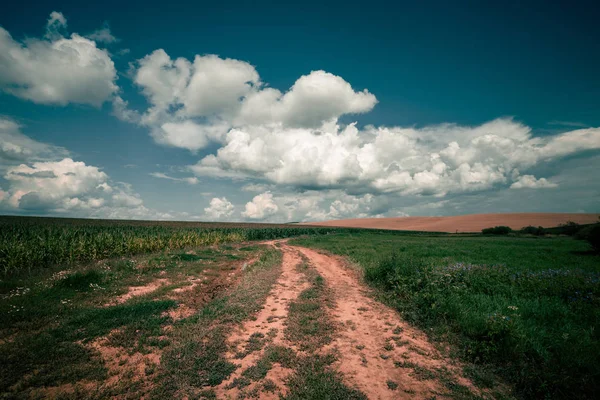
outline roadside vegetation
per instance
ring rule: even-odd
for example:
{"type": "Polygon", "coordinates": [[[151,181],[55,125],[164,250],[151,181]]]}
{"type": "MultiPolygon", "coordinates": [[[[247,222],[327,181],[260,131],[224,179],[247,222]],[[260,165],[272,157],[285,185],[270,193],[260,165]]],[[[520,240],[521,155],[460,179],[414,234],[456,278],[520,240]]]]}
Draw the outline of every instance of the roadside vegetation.
{"type": "Polygon", "coordinates": [[[453,345],[454,352],[468,363],[466,369],[476,383],[483,387],[496,385],[498,375],[514,386],[522,398],[594,398],[600,390],[598,377],[600,373],[600,258],[592,253],[588,243],[567,237],[550,237],[546,238],[461,236],[449,237],[399,237],[376,233],[350,233],[318,238],[295,239],[291,243],[319,248],[347,256],[364,268],[366,281],[379,289],[383,299],[398,309],[404,318],[424,329],[434,338],[453,345]]]}

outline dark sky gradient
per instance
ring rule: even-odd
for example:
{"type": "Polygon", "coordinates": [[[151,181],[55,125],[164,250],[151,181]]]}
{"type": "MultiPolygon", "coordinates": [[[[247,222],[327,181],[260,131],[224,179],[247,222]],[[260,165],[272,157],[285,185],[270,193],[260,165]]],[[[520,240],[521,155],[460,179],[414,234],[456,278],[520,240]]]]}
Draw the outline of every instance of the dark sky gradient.
{"type": "MultiPolygon", "coordinates": [[[[368,89],[380,101],[370,113],[342,117],[342,123],[358,121],[358,125],[421,126],[443,123],[478,125],[499,117],[510,116],[533,128],[535,135],[553,134],[580,128],[600,126],[600,6],[597,1],[556,2],[538,1],[467,2],[427,1],[366,2],[306,1],[290,4],[284,1],[168,2],[107,0],[95,2],[67,1],[8,1],[1,7],[0,24],[17,40],[42,36],[49,13],[58,10],[68,19],[68,33],[88,34],[107,23],[119,42],[108,46],[120,76],[118,83],[122,97],[139,110],[145,109],[146,102],[127,75],[129,64],[162,47],[171,58],[184,57],[191,60],[197,54],[215,54],[249,62],[256,67],[262,81],[284,92],[302,75],[321,69],[343,77],[356,90],[368,89]],[[117,55],[121,49],[130,49],[129,54],[117,55]]],[[[185,185],[173,186],[177,197],[156,187],[157,180],[147,174],[154,171],[177,172],[177,168],[192,164],[215,149],[204,149],[197,154],[181,149],[158,146],[145,129],[111,118],[109,102],[99,110],[88,106],[69,105],[65,107],[41,105],[0,93],[0,114],[15,119],[25,127],[23,131],[34,139],[67,148],[76,158],[100,167],[116,181],[131,182],[149,207],[160,207],[168,203],[178,210],[189,207],[190,199],[198,199],[197,212],[207,204],[198,191],[210,191],[213,180],[205,178],[202,189],[185,185]],[[124,168],[134,162],[138,168],[124,168]]],[[[219,181],[226,192],[239,185],[235,182],[219,181]]]]}

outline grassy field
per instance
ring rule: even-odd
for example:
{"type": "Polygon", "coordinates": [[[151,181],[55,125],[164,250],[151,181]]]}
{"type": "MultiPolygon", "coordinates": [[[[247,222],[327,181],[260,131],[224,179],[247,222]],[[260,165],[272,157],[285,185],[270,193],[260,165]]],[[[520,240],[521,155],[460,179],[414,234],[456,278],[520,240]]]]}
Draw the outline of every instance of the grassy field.
{"type": "Polygon", "coordinates": [[[451,345],[457,355],[467,362],[466,367],[474,380],[483,387],[493,385],[499,375],[515,388],[522,398],[597,398],[600,388],[600,258],[591,252],[589,244],[566,237],[547,238],[462,236],[398,236],[390,234],[362,232],[291,240],[293,244],[318,248],[349,257],[364,269],[366,281],[379,289],[383,299],[398,309],[404,318],[427,331],[433,338],[451,345]]]}
{"type": "MultiPolygon", "coordinates": [[[[434,234],[250,224],[159,223],[140,221],[102,221],[1,217],[0,229],[0,398],[138,398],[142,395],[151,398],[214,398],[226,383],[248,397],[278,389],[266,375],[276,366],[293,371],[284,382],[288,389],[283,398],[365,398],[364,394],[351,387],[333,367],[338,355],[326,350],[340,327],[330,320],[336,302],[327,282],[307,261],[298,265],[296,271],[308,284],[288,306],[286,322],[277,340],[265,333],[250,336],[239,357],[260,354],[254,365],[239,370],[237,355],[231,359],[227,338],[235,327],[253,322],[281,273],[281,252],[276,248],[259,245],[251,241],[306,235],[289,241],[293,244],[323,249],[349,258],[358,265],[380,299],[400,311],[402,318],[422,329],[443,348],[449,343],[452,355],[463,360],[465,371],[477,385],[495,394],[499,383],[506,382],[521,398],[596,398],[600,389],[600,300],[600,256],[592,252],[589,243],[566,237],[521,237],[434,234]]],[[[398,360],[399,367],[419,370],[408,361],[398,360]]],[[[403,382],[389,381],[388,388],[393,392],[403,382]]]]}
{"type": "Polygon", "coordinates": [[[225,245],[205,247],[191,251],[163,252],[134,257],[117,258],[68,267],[56,266],[38,270],[34,275],[3,278],[0,297],[0,398],[104,398],[115,396],[122,398],[138,398],[143,395],[159,398],[189,389],[190,385],[201,388],[218,382],[230,373],[231,365],[223,361],[221,354],[225,346],[223,333],[228,325],[246,317],[256,309],[278,274],[279,252],[261,246],[225,245]],[[239,291],[227,292],[239,282],[239,291]],[[148,291],[131,291],[131,287],[148,291]]]}

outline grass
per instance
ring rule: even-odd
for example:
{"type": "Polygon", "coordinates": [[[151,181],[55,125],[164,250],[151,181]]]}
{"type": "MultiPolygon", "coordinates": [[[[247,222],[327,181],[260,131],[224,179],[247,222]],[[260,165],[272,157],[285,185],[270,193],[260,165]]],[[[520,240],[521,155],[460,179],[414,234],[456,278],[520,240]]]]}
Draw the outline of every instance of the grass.
{"type": "MultiPolygon", "coordinates": [[[[98,220],[0,216],[0,273],[4,275],[30,273],[38,269],[59,264],[74,264],[109,258],[162,251],[171,251],[188,248],[228,243],[236,243],[254,240],[264,240],[290,237],[309,234],[325,234],[342,230],[341,228],[331,228],[266,224],[233,224],[98,220]]],[[[197,256],[178,254],[173,258],[190,261],[198,260],[197,256]]]]}
{"type": "MultiPolygon", "coordinates": [[[[214,382],[230,373],[231,367],[218,356],[225,349],[218,346],[227,332],[216,330],[207,333],[208,342],[183,345],[176,326],[190,324],[187,320],[174,322],[167,313],[181,304],[198,309],[212,296],[216,299],[201,311],[206,319],[211,312],[219,314],[218,305],[225,301],[222,292],[236,280],[225,281],[232,268],[231,260],[261,257],[256,264],[256,270],[270,270],[279,263],[278,251],[266,251],[260,246],[253,246],[242,251],[237,244],[225,249],[199,249],[184,254],[192,257],[180,257],[180,253],[149,254],[132,258],[118,258],[71,266],[66,270],[60,265],[32,270],[32,274],[8,274],[0,282],[0,392],[11,398],[33,398],[47,396],[43,388],[71,384],[77,389],[75,394],[61,393],[68,398],[83,398],[90,397],[81,381],[96,383],[98,397],[121,396],[148,393],[143,381],[133,379],[134,372],[123,357],[115,361],[123,371],[116,386],[100,387],[113,373],[92,344],[100,337],[105,345],[118,349],[123,356],[167,353],[176,345],[184,354],[193,354],[208,372],[205,381],[214,382]],[[121,304],[115,303],[115,299],[127,292],[129,286],[143,286],[160,278],[168,283],[149,294],[132,298],[121,304]],[[189,285],[189,278],[204,277],[201,285],[173,297],[172,289],[189,285]],[[164,330],[170,326],[175,326],[171,331],[164,330]]],[[[229,305],[241,304],[237,318],[244,318],[261,300],[250,302],[244,300],[228,301],[229,305]]],[[[154,364],[146,364],[144,371],[147,379],[157,379],[162,370],[154,364]]],[[[228,319],[236,315],[231,308],[223,307],[229,312],[228,319]]],[[[253,273],[254,264],[244,272],[253,273]]]]}
{"type": "MultiPolygon", "coordinates": [[[[426,330],[434,338],[454,344],[455,352],[477,370],[487,371],[488,385],[490,370],[514,385],[519,395],[525,398],[595,398],[600,389],[600,325],[600,257],[591,254],[587,243],[563,237],[541,238],[502,237],[400,236],[375,233],[352,233],[293,240],[294,244],[316,247],[349,257],[364,269],[367,282],[380,289],[383,299],[401,312],[404,318],[426,330]]],[[[474,379],[482,384],[487,379],[474,379]]]]}
{"type": "Polygon", "coordinates": [[[283,398],[287,400],[312,399],[327,399],[331,400],[344,399],[366,399],[365,395],[356,389],[350,388],[343,383],[341,375],[330,367],[336,359],[332,353],[319,354],[319,349],[331,342],[335,327],[329,319],[324,306],[332,306],[332,299],[323,279],[314,268],[308,265],[306,261],[298,266],[298,271],[305,275],[310,284],[309,288],[301,292],[296,300],[290,303],[285,334],[286,338],[300,349],[306,351],[307,355],[297,357],[293,364],[294,372],[286,382],[289,391],[287,395],[283,398]]]}
{"type": "MultiPolygon", "coordinates": [[[[259,310],[280,273],[278,266],[281,260],[281,253],[273,248],[264,252],[260,260],[247,269],[239,284],[228,294],[216,298],[201,309],[197,316],[187,319],[184,323],[175,326],[172,336],[174,343],[163,354],[152,398],[163,398],[175,396],[187,396],[194,398],[198,396],[200,391],[219,384],[230,376],[237,367],[225,359],[225,354],[228,348],[226,338],[233,325],[249,318],[259,310]]],[[[256,336],[249,344],[251,349],[256,350],[262,347],[263,338],[256,336]]],[[[244,376],[234,383],[238,387],[246,387],[251,378],[244,376]]]]}
{"type": "Polygon", "coordinates": [[[323,279],[313,268],[306,268],[304,264],[300,266],[300,270],[304,273],[311,284],[309,288],[301,292],[296,300],[290,303],[285,334],[287,339],[291,341],[299,344],[300,350],[313,351],[331,342],[332,338],[332,333],[335,329],[328,317],[326,311],[323,307],[324,304],[331,304],[331,300],[323,279]]]}
{"type": "Polygon", "coordinates": [[[290,392],[283,399],[288,400],[321,399],[332,400],[365,400],[368,398],[359,391],[348,387],[344,385],[338,373],[329,367],[336,359],[330,355],[315,355],[311,357],[305,357],[299,361],[295,368],[295,373],[288,379],[287,384],[290,392]]]}

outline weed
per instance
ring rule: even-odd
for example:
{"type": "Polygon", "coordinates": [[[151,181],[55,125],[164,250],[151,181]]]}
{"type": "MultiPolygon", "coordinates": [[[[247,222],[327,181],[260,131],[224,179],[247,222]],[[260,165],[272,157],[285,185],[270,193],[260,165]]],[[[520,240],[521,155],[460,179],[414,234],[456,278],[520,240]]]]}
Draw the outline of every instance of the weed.
{"type": "Polygon", "coordinates": [[[341,377],[337,372],[328,367],[335,359],[330,355],[320,356],[319,354],[301,359],[296,366],[296,370],[286,383],[289,389],[289,393],[283,398],[287,400],[316,399],[346,400],[367,400],[366,396],[359,391],[348,387],[343,384],[341,377]]]}
{"type": "Polygon", "coordinates": [[[296,301],[291,302],[289,306],[287,325],[285,332],[287,338],[292,341],[299,343],[301,350],[313,350],[331,342],[332,338],[331,334],[333,327],[322,305],[327,302],[328,293],[326,291],[322,277],[312,270],[306,271],[312,278],[312,286],[300,293],[296,301]]]}
{"type": "Polygon", "coordinates": [[[265,379],[262,384],[263,390],[266,392],[275,393],[276,389],[277,391],[277,387],[276,385],[273,381],[269,379],[265,379]]]}

